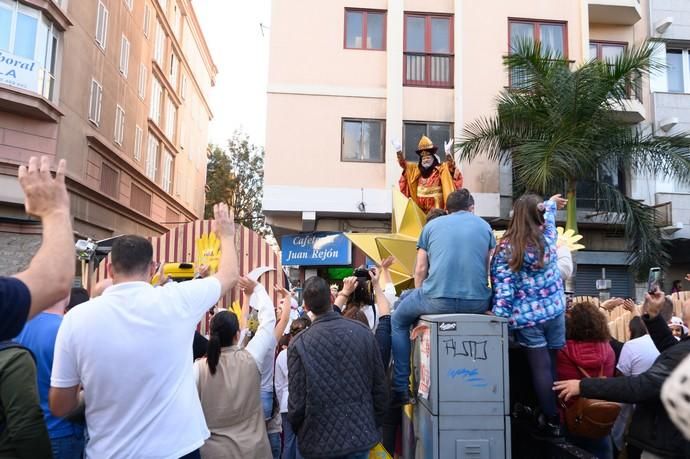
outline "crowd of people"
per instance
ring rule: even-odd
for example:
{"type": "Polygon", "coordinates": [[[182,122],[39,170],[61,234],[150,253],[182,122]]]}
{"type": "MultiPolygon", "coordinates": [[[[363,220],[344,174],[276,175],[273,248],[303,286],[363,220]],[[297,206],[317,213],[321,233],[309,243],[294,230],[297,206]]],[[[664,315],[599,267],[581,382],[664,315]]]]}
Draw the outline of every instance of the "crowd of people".
{"type": "Polygon", "coordinates": [[[26,458],[333,458],[364,459],[380,444],[393,455],[398,449],[402,405],[415,402],[416,394],[410,386],[410,329],[422,314],[456,313],[489,314],[505,318],[515,343],[526,356],[537,405],[534,416],[535,434],[556,441],[564,438],[599,458],[614,458],[623,450],[629,458],[690,458],[688,394],[671,388],[686,384],[688,367],[680,362],[690,354],[686,325],[690,319],[690,303],[683,306],[683,317],[672,317],[667,297],[659,290],[647,293],[641,311],[632,300],[614,299],[602,305],[567,300],[563,284],[572,271],[571,258],[558,245],[555,217],[567,201],[556,195],[545,201],[530,193],[515,200],[511,221],[503,237],[497,242],[489,225],[474,213],[474,199],[466,188],[448,194],[445,210],[433,209],[419,238],[413,288],[397,297],[390,278],[391,257],[374,268],[359,267],[334,292],[325,280],[316,276],[304,280],[301,308],[288,290],[276,286],[282,300],[275,306],[263,285],[239,273],[232,211],[223,202],[214,206],[214,228],[222,245],[217,272],[202,269],[193,281],[150,283],[157,269],[150,241],[130,234],[115,239],[107,267],[110,280],[89,292],[71,286],[70,270],[55,268],[74,265],[74,253],[63,161],[53,179],[48,159],[33,159],[18,171],[28,213],[42,219],[43,242],[26,271],[0,280],[0,456],[26,458]],[[611,338],[603,308],[624,307],[636,315],[629,323],[631,340],[621,344],[611,338]],[[245,295],[241,314],[213,309],[221,297],[238,284],[245,295]],[[209,310],[213,312],[208,337],[199,335],[197,325],[209,310]]]}

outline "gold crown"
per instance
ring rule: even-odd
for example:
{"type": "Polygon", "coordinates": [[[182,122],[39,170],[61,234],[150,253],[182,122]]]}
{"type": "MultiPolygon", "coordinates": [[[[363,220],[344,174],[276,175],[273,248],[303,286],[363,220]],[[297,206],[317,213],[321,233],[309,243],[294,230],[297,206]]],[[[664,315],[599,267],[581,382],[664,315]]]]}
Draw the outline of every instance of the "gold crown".
{"type": "Polygon", "coordinates": [[[432,141],[426,136],[422,136],[420,140],[418,145],[418,149],[415,151],[419,154],[424,151],[430,151],[434,152],[438,149],[434,145],[432,141]]]}

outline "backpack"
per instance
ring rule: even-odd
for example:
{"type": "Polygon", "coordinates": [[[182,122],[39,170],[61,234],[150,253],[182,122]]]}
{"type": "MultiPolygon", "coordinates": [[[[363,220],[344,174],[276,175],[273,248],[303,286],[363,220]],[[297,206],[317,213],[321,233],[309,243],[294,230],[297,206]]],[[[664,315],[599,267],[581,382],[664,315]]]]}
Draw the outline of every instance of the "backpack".
{"type": "MultiPolygon", "coordinates": [[[[597,439],[605,437],[610,433],[615,422],[621,410],[621,404],[603,400],[580,397],[569,406],[563,405],[565,410],[565,419],[566,427],[569,433],[575,436],[597,439]]],[[[579,366],[576,367],[585,377],[590,378],[589,374],[579,366]]],[[[599,378],[604,378],[604,367],[602,363],[599,378]]]]}

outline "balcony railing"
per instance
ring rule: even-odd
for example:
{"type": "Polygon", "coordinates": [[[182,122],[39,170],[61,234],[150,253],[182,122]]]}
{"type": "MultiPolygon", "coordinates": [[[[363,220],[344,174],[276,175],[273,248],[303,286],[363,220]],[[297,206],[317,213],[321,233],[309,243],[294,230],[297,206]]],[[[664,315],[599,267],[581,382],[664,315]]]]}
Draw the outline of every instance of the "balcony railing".
{"type": "Polygon", "coordinates": [[[444,54],[420,53],[404,52],[404,85],[412,86],[448,88],[453,88],[454,73],[453,71],[454,61],[454,55],[444,54]]]}

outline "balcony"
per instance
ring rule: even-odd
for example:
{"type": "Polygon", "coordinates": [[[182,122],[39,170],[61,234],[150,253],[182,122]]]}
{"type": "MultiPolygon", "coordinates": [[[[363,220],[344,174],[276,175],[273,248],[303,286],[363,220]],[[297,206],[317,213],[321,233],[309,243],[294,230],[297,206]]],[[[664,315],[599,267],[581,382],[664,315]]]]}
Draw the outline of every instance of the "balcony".
{"type": "Polygon", "coordinates": [[[628,89],[628,97],[624,100],[622,104],[614,104],[613,107],[623,121],[627,123],[634,124],[640,123],[646,119],[646,112],[643,103],[643,92],[641,79],[639,79],[629,84],[628,89]]]}
{"type": "Polygon", "coordinates": [[[655,196],[656,205],[654,207],[657,214],[657,224],[668,239],[686,239],[690,238],[690,193],[676,192],[663,193],[658,191],[655,196]]]}
{"type": "Polygon", "coordinates": [[[441,54],[404,52],[404,86],[412,86],[442,88],[453,88],[454,78],[454,55],[441,54]]]}
{"type": "Polygon", "coordinates": [[[633,25],[642,19],[640,0],[589,0],[589,23],[624,25],[633,25]]]}

